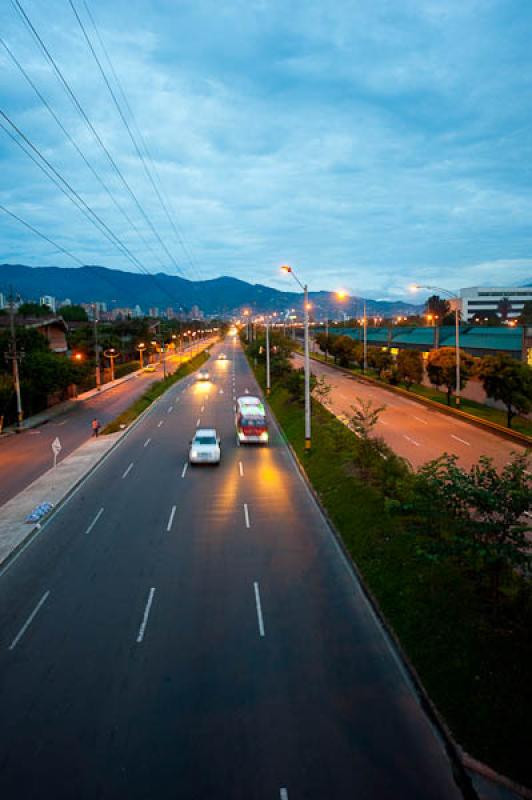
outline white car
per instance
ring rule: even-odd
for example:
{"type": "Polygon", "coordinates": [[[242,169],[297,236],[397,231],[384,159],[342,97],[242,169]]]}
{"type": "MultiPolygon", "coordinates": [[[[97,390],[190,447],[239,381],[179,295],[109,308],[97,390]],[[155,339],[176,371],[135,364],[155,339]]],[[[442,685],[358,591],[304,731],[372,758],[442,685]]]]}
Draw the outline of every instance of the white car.
{"type": "Polygon", "coordinates": [[[199,370],[197,374],[197,380],[200,381],[209,381],[210,379],[210,374],[208,370],[204,369],[203,370],[199,370]]]}
{"type": "Polygon", "coordinates": [[[221,453],[220,440],[215,429],[198,429],[190,445],[189,460],[190,465],[203,463],[219,465],[221,458],[221,453]]]}
{"type": "Polygon", "coordinates": [[[226,354],[222,352],[222,353],[219,354],[218,359],[222,361],[227,359],[227,358],[226,354]]]}

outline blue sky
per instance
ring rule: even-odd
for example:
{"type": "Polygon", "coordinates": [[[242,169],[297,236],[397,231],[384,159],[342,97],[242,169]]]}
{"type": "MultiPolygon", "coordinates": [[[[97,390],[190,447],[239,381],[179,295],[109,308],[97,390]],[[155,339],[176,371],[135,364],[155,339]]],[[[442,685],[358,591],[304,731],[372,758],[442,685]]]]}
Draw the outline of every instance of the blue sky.
{"type": "MultiPolygon", "coordinates": [[[[363,0],[336,3],[251,0],[221,3],[208,0],[86,0],[108,49],[177,221],[178,236],[166,218],[84,41],[68,0],[20,0],[185,278],[210,277],[225,274],[288,289],[277,267],[290,262],[314,290],[344,287],[368,297],[391,299],[404,296],[413,281],[454,289],[475,284],[510,285],[532,280],[532,6],[525,0],[363,0]]],[[[88,169],[0,46],[0,106],[150,271],[177,271],[78,115],[9,1],[0,6],[0,33],[144,238],[136,234],[88,169]]],[[[134,269],[0,130],[0,202],[87,263],[134,269]]],[[[0,214],[0,261],[71,267],[72,261],[0,214]]],[[[101,55],[83,0],[72,0],[101,55]]]]}

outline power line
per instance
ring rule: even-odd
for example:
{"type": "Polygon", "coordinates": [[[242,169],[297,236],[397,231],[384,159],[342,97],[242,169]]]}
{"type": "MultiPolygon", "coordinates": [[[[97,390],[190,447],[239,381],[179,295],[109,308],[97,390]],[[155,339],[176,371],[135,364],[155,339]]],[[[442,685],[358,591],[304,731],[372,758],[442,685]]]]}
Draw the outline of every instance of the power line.
{"type": "MultiPolygon", "coordinates": [[[[133,133],[101,62],[96,52],[85,27],[74,4],[73,0],[68,0],[85,39],[113,101],[119,115],[127,131],[130,139],[141,162],[145,173],[155,193],[164,212],[193,268],[193,263],[164,200],[156,184],[142,152],[133,133]]],[[[117,77],[106,49],[100,36],[93,17],[85,1],[84,5],[95,31],[100,44],[110,66],[116,82],[119,84],[117,77]]],[[[134,116],[126,99],[126,104],[133,121],[134,116]]],[[[125,95],[123,88],[119,86],[124,99],[125,95]]]]}
{"type": "Polygon", "coordinates": [[[0,210],[11,217],[34,233],[35,234],[52,245],[65,254],[81,266],[85,266],[83,262],[79,258],[35,228],[30,224],[1,204],[0,205],[0,210]]]}
{"type": "Polygon", "coordinates": [[[5,41],[0,36],[0,43],[4,48],[12,60],[39,98],[68,140],[82,159],[88,168],[105,191],[115,206],[121,213],[129,224],[133,228],[147,248],[158,258],[160,263],[164,266],[164,264],[127,212],[118,202],[106,183],[98,174],[61,121],[53,109],[9,47],[5,41]]]}
{"type": "Polygon", "coordinates": [[[11,0],[12,5],[17,9],[22,16],[25,23],[38,43],[61,83],[74,106],[96,139],[104,153],[143,217],[169,258],[179,271],[179,268],[173,257],[158,233],[120,169],[92,123],[48,49],[21,4],[20,0],[11,0]]]}

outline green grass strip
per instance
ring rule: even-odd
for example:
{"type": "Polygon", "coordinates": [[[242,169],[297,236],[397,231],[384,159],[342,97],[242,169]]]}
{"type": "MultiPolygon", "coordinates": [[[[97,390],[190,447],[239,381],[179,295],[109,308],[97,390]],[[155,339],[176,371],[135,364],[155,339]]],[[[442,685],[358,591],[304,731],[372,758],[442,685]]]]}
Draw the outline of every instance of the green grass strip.
{"type": "MultiPolygon", "coordinates": [[[[374,475],[363,479],[358,464],[360,441],[320,404],[313,402],[312,451],[304,452],[304,407],[292,401],[284,388],[274,385],[269,404],[359,570],[432,699],[459,744],[473,756],[525,785],[532,785],[532,759],[529,752],[532,739],[532,682],[529,675],[532,662],[532,606],[529,592],[518,577],[497,609],[493,607],[492,599],[479,590],[478,582],[450,559],[432,563],[418,554],[418,545],[424,534],[423,520],[398,509],[399,503],[391,496],[403,478],[408,479],[407,468],[392,456],[373,466],[374,475]]],[[[263,367],[255,371],[263,386],[263,367]]]]}
{"type": "Polygon", "coordinates": [[[152,384],[146,392],[140,397],[129,407],[103,428],[102,434],[108,434],[116,432],[128,426],[161,395],[177,382],[193,372],[209,359],[209,355],[203,351],[191,360],[184,363],[172,374],[163,379],[152,384]]]}

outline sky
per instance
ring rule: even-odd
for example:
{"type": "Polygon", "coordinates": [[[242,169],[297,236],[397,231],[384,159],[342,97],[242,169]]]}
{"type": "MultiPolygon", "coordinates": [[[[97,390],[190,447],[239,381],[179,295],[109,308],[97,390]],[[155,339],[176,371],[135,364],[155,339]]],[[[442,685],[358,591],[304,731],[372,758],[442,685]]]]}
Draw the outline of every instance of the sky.
{"type": "MultiPolygon", "coordinates": [[[[77,263],[54,245],[64,248],[81,262],[134,271],[166,272],[194,279],[227,275],[284,289],[296,288],[278,268],[288,262],[312,290],[342,288],[373,299],[407,298],[411,283],[441,286],[453,292],[472,285],[516,285],[532,281],[532,5],[526,0],[309,0],[226,0],[3,0],[0,11],[0,108],[46,159],[106,227],[108,240],[0,127],[0,204],[55,242],[44,241],[0,210],[0,262],[69,266],[77,263]],[[106,156],[21,18],[23,8],[110,156],[106,156]],[[145,160],[140,160],[74,14],[76,9],[145,160]],[[17,59],[90,165],[86,164],[12,60],[4,44],[17,59]],[[128,103],[117,85],[104,52],[108,54],[128,103]]],[[[0,122],[18,139],[4,116],[0,122]]]]}

